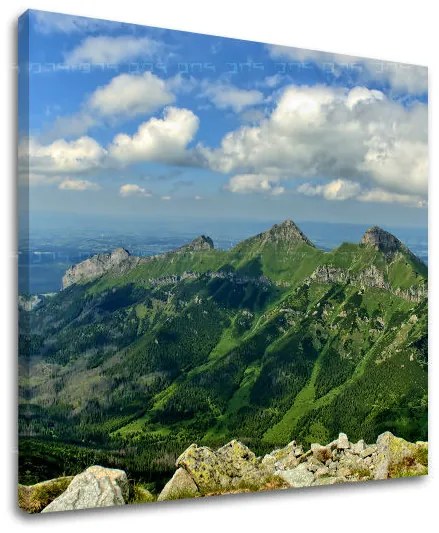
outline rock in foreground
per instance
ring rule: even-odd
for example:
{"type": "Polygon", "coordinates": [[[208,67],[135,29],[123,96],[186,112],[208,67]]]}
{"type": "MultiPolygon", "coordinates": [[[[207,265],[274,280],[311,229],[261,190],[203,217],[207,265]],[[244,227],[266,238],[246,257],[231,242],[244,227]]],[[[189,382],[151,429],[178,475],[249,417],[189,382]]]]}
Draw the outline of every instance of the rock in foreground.
{"type": "Polygon", "coordinates": [[[129,495],[129,486],[127,476],[125,472],[121,470],[105,468],[100,466],[92,466],[82,473],[74,477],[67,489],[57,498],[41,511],[44,513],[48,512],[67,511],[72,510],[115,506],[116,505],[123,505],[127,502],[129,495]]]}
{"type": "Polygon", "coordinates": [[[178,468],[171,479],[167,483],[158,497],[158,501],[169,500],[173,500],[199,496],[199,491],[197,486],[192,478],[186,470],[182,468],[178,468]]]}
{"type": "MultiPolygon", "coordinates": [[[[350,442],[346,434],[341,433],[337,439],[325,445],[315,443],[306,451],[294,441],[283,448],[275,450],[263,457],[257,457],[246,445],[234,440],[215,451],[208,447],[193,444],[182,453],[176,462],[177,470],[158,496],[158,501],[172,500],[221,494],[327,485],[341,483],[424,475],[428,474],[428,442],[410,443],[387,432],[378,437],[376,444],[367,444],[362,440],[355,443],[350,442]]],[[[29,513],[76,510],[155,501],[155,497],[141,485],[130,486],[125,471],[93,466],[73,478],[59,478],[29,486],[18,485],[19,506],[29,513]]]]}
{"type": "Polygon", "coordinates": [[[330,484],[423,475],[428,474],[428,444],[424,442],[410,443],[387,432],[379,436],[376,444],[368,445],[362,440],[352,444],[345,433],[341,433],[337,439],[326,445],[312,444],[311,449],[305,452],[294,440],[284,448],[275,450],[263,458],[259,458],[244,445],[237,441],[232,441],[216,451],[204,446],[200,447],[193,443],[177,460],[176,465],[178,469],[159,496],[159,501],[188,497],[196,497],[215,494],[285,488],[297,488],[330,484]]]}

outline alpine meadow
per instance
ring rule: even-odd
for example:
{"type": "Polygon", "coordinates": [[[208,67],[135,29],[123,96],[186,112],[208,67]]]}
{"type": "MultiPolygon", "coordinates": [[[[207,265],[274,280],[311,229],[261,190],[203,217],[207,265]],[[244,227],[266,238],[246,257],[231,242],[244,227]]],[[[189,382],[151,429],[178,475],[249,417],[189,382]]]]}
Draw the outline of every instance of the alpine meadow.
{"type": "Polygon", "coordinates": [[[19,506],[27,512],[46,512],[224,494],[422,475],[428,473],[428,296],[426,187],[428,170],[426,68],[411,66],[375,70],[371,60],[35,11],[22,15],[19,27],[22,99],[19,120],[19,410],[19,506]],[[229,68],[252,55],[262,67],[229,68]],[[49,62],[65,67],[47,71],[49,62]],[[363,68],[344,67],[354,61],[363,68]]]}

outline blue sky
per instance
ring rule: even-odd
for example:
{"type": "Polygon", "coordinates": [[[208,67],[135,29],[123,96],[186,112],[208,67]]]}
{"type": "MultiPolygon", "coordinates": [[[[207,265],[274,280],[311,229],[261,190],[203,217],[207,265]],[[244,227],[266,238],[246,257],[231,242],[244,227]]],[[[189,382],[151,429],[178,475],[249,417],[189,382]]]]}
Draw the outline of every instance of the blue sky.
{"type": "Polygon", "coordinates": [[[427,224],[428,149],[427,68],[181,32],[35,11],[22,15],[19,24],[19,44],[23,63],[29,41],[29,65],[20,65],[29,75],[29,125],[25,119],[26,107],[20,103],[19,185],[29,188],[29,207],[32,214],[54,213],[54,225],[65,213],[140,216],[165,219],[172,217],[285,219],[423,226],[427,224]]]}

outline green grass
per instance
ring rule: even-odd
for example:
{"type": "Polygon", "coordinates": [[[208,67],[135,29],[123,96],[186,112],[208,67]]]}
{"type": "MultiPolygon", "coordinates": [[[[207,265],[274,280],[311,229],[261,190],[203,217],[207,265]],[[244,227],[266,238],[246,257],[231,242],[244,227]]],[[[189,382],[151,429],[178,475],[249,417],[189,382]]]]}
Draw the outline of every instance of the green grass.
{"type": "Polygon", "coordinates": [[[157,500],[156,498],[143,484],[135,483],[130,486],[130,492],[128,501],[125,503],[130,504],[136,504],[151,503],[157,500]]]}
{"type": "Polygon", "coordinates": [[[398,287],[404,289],[417,285],[421,285],[426,281],[427,275],[427,268],[423,263],[415,261],[413,258],[405,254],[398,254],[395,259],[389,266],[388,275],[389,280],[394,287],[398,287]]]}
{"type": "Polygon", "coordinates": [[[35,513],[39,513],[66,490],[70,484],[74,476],[69,476],[67,477],[62,477],[42,482],[31,486],[19,485],[18,488],[18,506],[24,511],[32,514],[35,513]]]}
{"type": "Polygon", "coordinates": [[[94,283],[87,291],[90,294],[95,294],[119,286],[123,286],[133,282],[135,285],[149,287],[149,279],[155,279],[171,275],[180,275],[188,271],[202,273],[219,269],[226,261],[227,257],[227,253],[220,250],[208,250],[210,251],[188,252],[183,253],[179,252],[154,257],[123,274],[115,275],[108,273],[94,283]]]}
{"type": "Polygon", "coordinates": [[[136,315],[138,319],[142,319],[146,317],[148,311],[145,305],[143,304],[139,304],[135,306],[135,309],[136,315]]]}

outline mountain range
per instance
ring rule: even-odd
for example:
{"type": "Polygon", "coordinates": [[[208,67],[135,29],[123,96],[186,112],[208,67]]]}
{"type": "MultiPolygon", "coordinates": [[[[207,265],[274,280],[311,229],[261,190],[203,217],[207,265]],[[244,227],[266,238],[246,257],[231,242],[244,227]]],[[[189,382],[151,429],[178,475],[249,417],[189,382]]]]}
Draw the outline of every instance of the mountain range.
{"type": "Polygon", "coordinates": [[[286,445],[293,438],[304,445],[332,440],[343,430],[355,439],[374,441],[381,432],[390,431],[410,441],[427,440],[427,378],[428,346],[427,267],[398,238],[376,226],[368,229],[358,244],[346,243],[329,252],[316,248],[293,221],[288,220],[244,241],[227,251],[215,249],[212,239],[204,235],[174,251],[150,257],[135,257],[123,248],[94,256],[70,268],[63,277],[63,290],[54,296],[33,300],[34,305],[22,304],[20,312],[19,373],[20,481],[35,482],[65,473],[74,474],[90,464],[104,463],[126,469],[135,478],[160,484],[172,471],[176,457],[192,442],[218,446],[237,438],[259,452],[286,445]]]}

